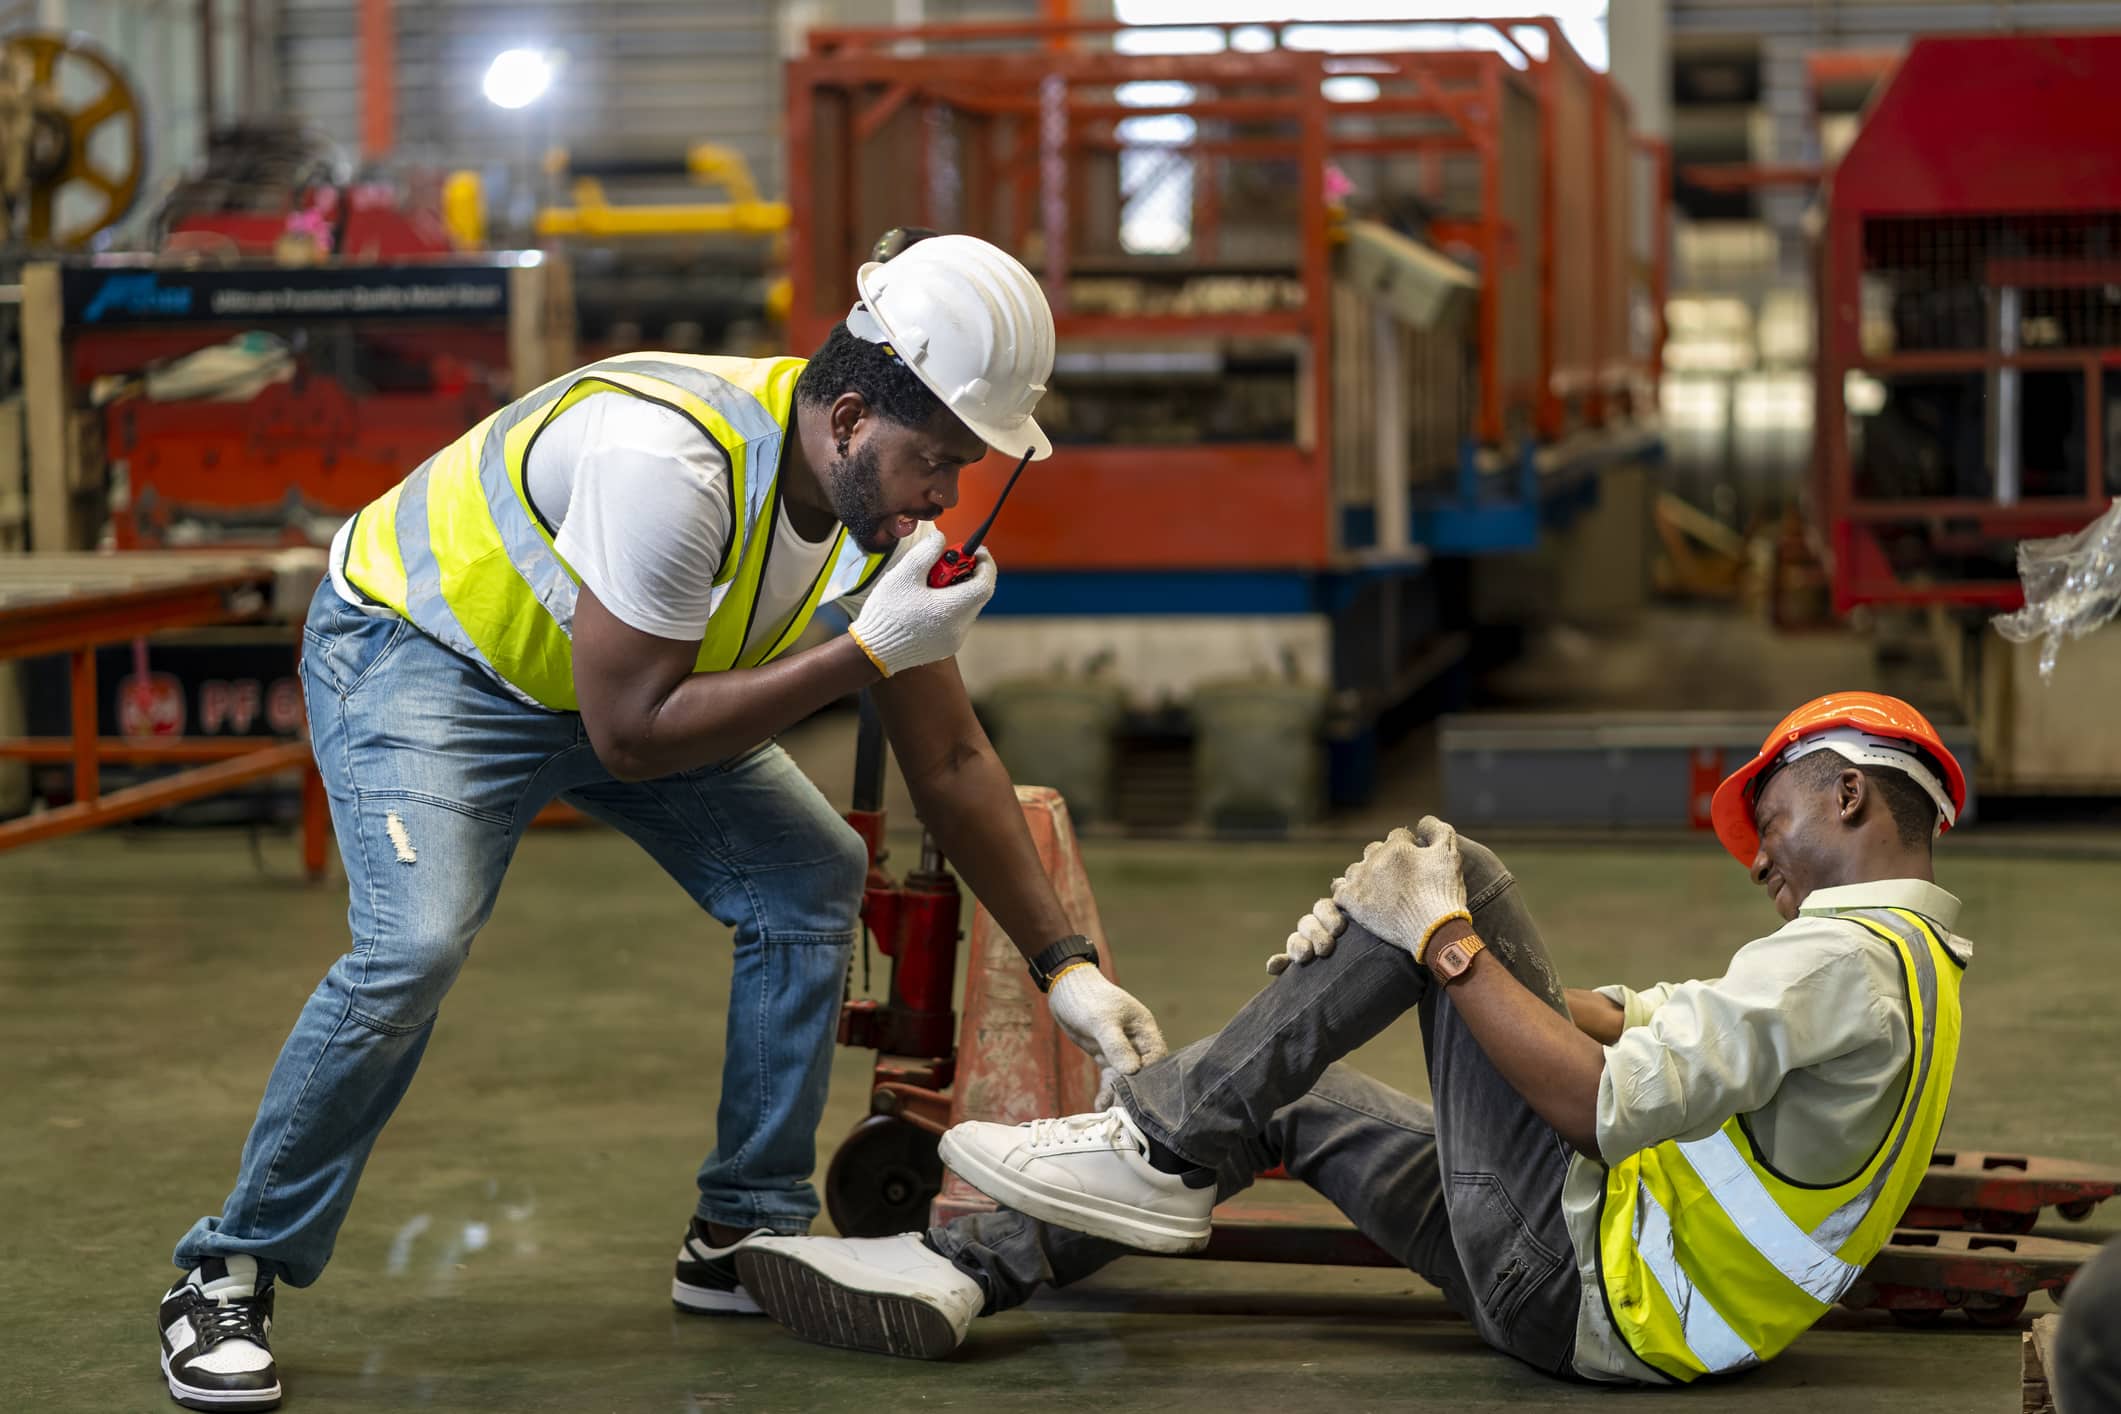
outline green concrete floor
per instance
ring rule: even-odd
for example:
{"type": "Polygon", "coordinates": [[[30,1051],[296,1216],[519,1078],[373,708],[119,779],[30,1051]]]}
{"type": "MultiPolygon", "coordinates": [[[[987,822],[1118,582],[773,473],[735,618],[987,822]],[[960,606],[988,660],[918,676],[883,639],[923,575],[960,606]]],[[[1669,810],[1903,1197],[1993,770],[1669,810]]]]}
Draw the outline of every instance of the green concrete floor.
{"type": "MultiPolygon", "coordinates": [[[[668,1273],[716,1094],[727,936],[624,841],[602,832],[541,832],[527,843],[406,1102],[376,1151],[330,1272],[311,1290],[282,1293],[277,1334],[291,1410],[1132,1409],[1646,1408],[1671,1396],[1585,1390],[1546,1380],[1485,1349],[1409,1274],[1127,1260],[1085,1285],[988,1323],[944,1366],[857,1356],[798,1344],[765,1322],[679,1318],[667,1304],[668,1273]]],[[[225,1193],[262,1081],[290,1020],[343,941],[344,893],[295,880],[292,846],[275,838],[255,855],[238,832],[108,834],[0,856],[0,1281],[13,1298],[0,1365],[0,1411],[169,1409],[155,1369],[150,1314],[175,1236],[225,1193]]],[[[2121,1003],[2108,922],[2121,908],[2121,874],[2109,864],[1952,852],[1944,881],[1969,900],[1964,929],[1978,944],[1949,1142],[2120,1162],[2113,1019],[2121,1003]]],[[[1352,847],[1099,842],[1088,861],[1122,974],[1180,1042],[1209,1030],[1261,981],[1261,963],[1352,847]]],[[[1705,843],[1670,849],[1509,849],[1566,979],[1579,983],[1700,975],[1773,919],[1736,870],[1705,843]]],[[[1761,1374],[1684,1396],[1689,1409],[2015,1410],[2020,1340],[2011,1332],[1905,1332],[1881,1319],[1836,1316],[1761,1374]]],[[[820,1142],[828,1148],[863,1109],[866,1056],[842,1053],[820,1142]]],[[[1359,1065],[1419,1091],[1419,1040],[1411,1024],[1365,1049],[1359,1065]]],[[[2097,1219],[2062,1235],[2105,1237],[2097,1219]]]]}

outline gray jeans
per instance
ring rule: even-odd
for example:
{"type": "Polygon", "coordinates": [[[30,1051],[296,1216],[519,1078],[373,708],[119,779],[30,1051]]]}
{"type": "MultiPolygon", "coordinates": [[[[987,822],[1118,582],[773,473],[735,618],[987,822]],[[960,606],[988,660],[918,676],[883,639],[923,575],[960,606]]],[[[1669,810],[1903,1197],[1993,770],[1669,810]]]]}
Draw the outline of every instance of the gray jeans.
{"type": "MultiPolygon", "coordinates": [[[[1225,1028],[1122,1082],[1122,1101],[1144,1130],[1184,1158],[1218,1172],[1219,1198],[1229,1198],[1276,1164],[1331,1199],[1366,1236],[1435,1286],[1492,1346],[1552,1374],[1570,1375],[1580,1286],[1561,1201],[1571,1150],[1491,1065],[1443,990],[1403,951],[1351,923],[1330,957],[1284,971],[1251,1000],[1225,1028]],[[1419,1013],[1434,1105],[1424,1104],[1337,1062],[1411,1009],[1419,1013]]],[[[1005,1211],[964,1218],[929,1232],[930,1244],[980,1281],[991,1296],[986,1315],[1022,1303],[1042,1284],[1067,1285],[1132,1250],[1005,1211]]],[[[1521,982],[1566,1015],[1562,990],[1512,877],[1491,851],[1467,839],[1461,846],[1470,907],[1478,934],[1521,982]]]]}

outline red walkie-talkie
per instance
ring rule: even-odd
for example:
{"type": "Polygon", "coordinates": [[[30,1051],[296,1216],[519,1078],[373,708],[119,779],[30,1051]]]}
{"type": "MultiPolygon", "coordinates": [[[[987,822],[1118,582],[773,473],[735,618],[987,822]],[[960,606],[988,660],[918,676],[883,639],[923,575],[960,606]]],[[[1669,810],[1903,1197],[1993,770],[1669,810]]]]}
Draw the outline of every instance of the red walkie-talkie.
{"type": "Polygon", "coordinates": [[[972,576],[976,568],[976,553],[1017,480],[1031,459],[1032,453],[1027,450],[1010,477],[990,513],[966,541],[945,550],[929,571],[927,583],[933,588],[946,588],[962,582],[972,576]]]}

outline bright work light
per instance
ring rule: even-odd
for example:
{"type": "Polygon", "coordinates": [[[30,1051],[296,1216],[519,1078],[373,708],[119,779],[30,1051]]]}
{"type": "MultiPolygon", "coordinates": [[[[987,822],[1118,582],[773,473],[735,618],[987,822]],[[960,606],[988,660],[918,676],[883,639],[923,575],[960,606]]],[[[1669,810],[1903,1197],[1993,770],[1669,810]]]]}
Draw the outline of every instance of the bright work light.
{"type": "Polygon", "coordinates": [[[548,90],[553,76],[552,64],[545,54],[531,49],[509,49],[496,56],[487,70],[483,84],[484,95],[490,102],[503,109],[520,109],[534,102],[548,90]]]}

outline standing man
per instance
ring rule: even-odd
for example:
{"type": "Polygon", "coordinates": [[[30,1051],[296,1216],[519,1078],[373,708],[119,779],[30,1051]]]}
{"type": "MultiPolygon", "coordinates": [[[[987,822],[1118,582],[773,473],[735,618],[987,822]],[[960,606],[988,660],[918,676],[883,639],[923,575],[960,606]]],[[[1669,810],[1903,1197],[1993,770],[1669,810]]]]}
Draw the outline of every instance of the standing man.
{"type": "Polygon", "coordinates": [[[342,528],[306,624],[303,681],[313,741],[349,881],[352,945],[309,998],[270,1075],[232,1194],[179,1240],[173,1259],[186,1274],[161,1300],[161,1362],[172,1397],[194,1409],[270,1409],[283,1393],[269,1344],[275,1283],[308,1287],[325,1267],[371,1147],[411,1082],[444,998],[487,917],[522,829],[556,796],[630,835],[736,938],[720,1106],[671,1290],[680,1310],[754,1314],[732,1251],[751,1233],[803,1233],[819,1209],[811,1179],[834,1030],[867,864],[863,845],[771,737],[829,703],[870,686],[924,822],[1045,981],[1056,1023],[1110,1071],[1128,1075],[1166,1050],[1151,1014],[1091,966],[1044,874],[1006,773],[977,723],[952,657],[996,584],[989,553],[965,583],[937,590],[925,582],[944,545],[930,521],[956,502],[959,470],[988,451],[1044,459],[1052,448],[1032,416],[1051,371],[1056,336],[1043,292],[1022,264],[983,240],[942,235],[859,271],[860,301],[812,359],[745,360],[652,353],[612,358],[561,378],[493,414],[342,528]],[[845,636],[800,652],[793,646],[825,604],[852,620],[845,636]]]}
{"type": "Polygon", "coordinates": [[[1493,854],[1432,817],[1369,847],[1268,965],[1278,976],[1221,1031],[1122,1081],[1114,1109],[1023,1124],[961,1123],[943,1138],[945,1162],[1003,1208],[920,1234],[869,1240],[767,1237],[746,1245],[738,1266],[774,1317],[812,1341],[931,1358],[957,1347],[974,1317],[1022,1303],[1039,1285],[1072,1282],[1131,1249],[1187,1253],[1207,1243],[1214,1204],[1275,1164],[1324,1193],[1373,1241],[1434,1284],[1490,1345],[1553,1375],[1613,1382],[1684,1383],[1771,1360],[1830,1308],[1883,1246],[1921,1183],[1943,1120],[1958,1048],[1960,977],[1971,947],[1954,933],[1960,902],[1933,882],[1930,844],[1965,805],[1965,776],[1928,721],[1901,700],[1858,691],[1821,698],[1790,714],[1713,798],[1718,838],[1769,895],[1784,926],[1739,948],[1713,980],[1565,993],[1511,874],[1493,854]],[[1433,1107],[1350,1070],[1339,1059],[1411,1010],[1422,1028],[1433,1107]]]}

